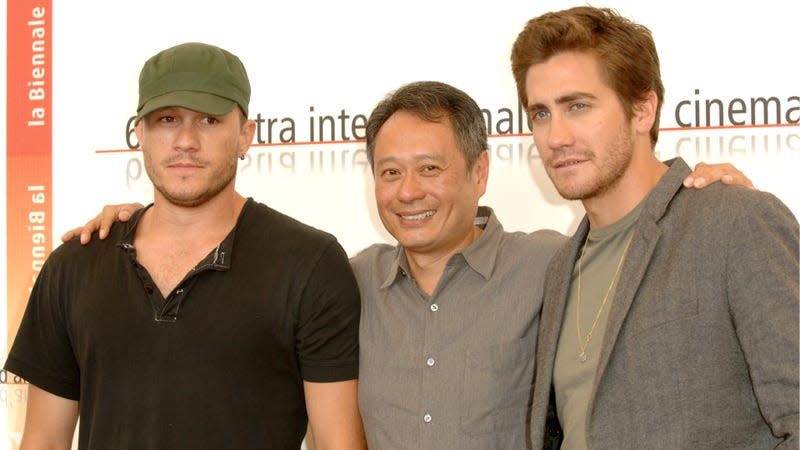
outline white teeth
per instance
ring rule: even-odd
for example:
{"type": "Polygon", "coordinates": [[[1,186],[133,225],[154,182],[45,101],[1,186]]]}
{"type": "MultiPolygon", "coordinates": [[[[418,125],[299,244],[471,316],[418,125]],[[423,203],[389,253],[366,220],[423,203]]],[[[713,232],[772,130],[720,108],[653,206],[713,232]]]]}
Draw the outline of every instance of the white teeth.
{"type": "Polygon", "coordinates": [[[567,161],[556,164],[557,167],[565,167],[574,165],[579,163],[581,161],[575,160],[569,160],[571,161],[567,161]]]}
{"type": "Polygon", "coordinates": [[[434,215],[435,211],[436,210],[430,210],[419,214],[408,216],[410,215],[400,215],[403,220],[415,221],[416,220],[421,220],[427,217],[434,215]]]}

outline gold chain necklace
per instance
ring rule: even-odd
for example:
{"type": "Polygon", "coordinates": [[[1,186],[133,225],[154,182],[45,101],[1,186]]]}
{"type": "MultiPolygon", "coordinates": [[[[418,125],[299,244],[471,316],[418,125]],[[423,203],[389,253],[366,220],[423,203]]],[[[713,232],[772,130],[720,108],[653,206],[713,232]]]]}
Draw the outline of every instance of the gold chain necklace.
{"type": "Polygon", "coordinates": [[[596,326],[598,322],[603,309],[607,302],[613,287],[617,280],[622,266],[633,239],[633,234],[632,234],[625,247],[610,284],[598,310],[593,322],[585,338],[581,337],[580,314],[580,309],[582,301],[581,269],[582,265],[582,260],[585,253],[587,242],[588,244],[588,233],[582,248],[578,263],[578,301],[576,311],[576,317],[578,344],[580,352],[578,356],[579,362],[584,363],[587,359],[586,350],[592,338],[596,326]]]}

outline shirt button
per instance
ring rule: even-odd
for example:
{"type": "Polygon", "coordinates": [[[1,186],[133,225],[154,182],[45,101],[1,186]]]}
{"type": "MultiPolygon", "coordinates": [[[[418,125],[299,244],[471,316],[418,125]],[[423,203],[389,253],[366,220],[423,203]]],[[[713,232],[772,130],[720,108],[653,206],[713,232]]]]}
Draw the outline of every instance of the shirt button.
{"type": "Polygon", "coordinates": [[[435,362],[434,358],[428,358],[426,361],[427,366],[431,367],[434,366],[435,362]]]}
{"type": "Polygon", "coordinates": [[[431,304],[430,309],[430,310],[434,312],[438,311],[439,307],[438,304],[434,303],[435,304],[431,304]]]}
{"type": "Polygon", "coordinates": [[[432,418],[430,414],[425,414],[423,417],[424,422],[426,423],[430,423],[432,420],[432,418]]]}

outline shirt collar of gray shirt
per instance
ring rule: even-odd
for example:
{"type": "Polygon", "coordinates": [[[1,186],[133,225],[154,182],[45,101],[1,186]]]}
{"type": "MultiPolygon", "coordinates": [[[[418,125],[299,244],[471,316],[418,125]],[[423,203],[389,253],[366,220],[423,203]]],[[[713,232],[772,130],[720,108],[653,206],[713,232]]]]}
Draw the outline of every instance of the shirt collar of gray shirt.
{"type": "MultiPolygon", "coordinates": [[[[472,244],[462,251],[453,255],[447,264],[453,264],[464,260],[475,271],[488,280],[494,269],[498,250],[503,234],[503,227],[490,207],[480,206],[473,223],[484,230],[472,244]]],[[[379,289],[385,289],[394,284],[396,280],[409,274],[408,262],[402,246],[396,245],[393,254],[393,262],[387,269],[384,280],[379,289]]]]}

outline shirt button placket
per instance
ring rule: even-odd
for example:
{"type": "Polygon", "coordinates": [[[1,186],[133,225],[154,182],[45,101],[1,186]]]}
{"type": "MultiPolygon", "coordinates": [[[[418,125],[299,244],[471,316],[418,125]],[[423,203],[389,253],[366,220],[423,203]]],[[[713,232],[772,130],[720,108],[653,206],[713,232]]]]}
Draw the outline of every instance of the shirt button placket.
{"type": "Polygon", "coordinates": [[[442,375],[439,370],[432,370],[437,363],[435,356],[439,353],[437,344],[441,326],[438,312],[440,308],[438,303],[432,301],[428,306],[431,313],[426,317],[425,334],[425,343],[422,356],[425,364],[423,371],[423,396],[426,400],[427,406],[423,406],[422,414],[422,425],[424,429],[420,441],[422,448],[433,448],[437,433],[436,427],[432,423],[438,407],[440,391],[437,387],[440,383],[439,377],[442,375]]]}

